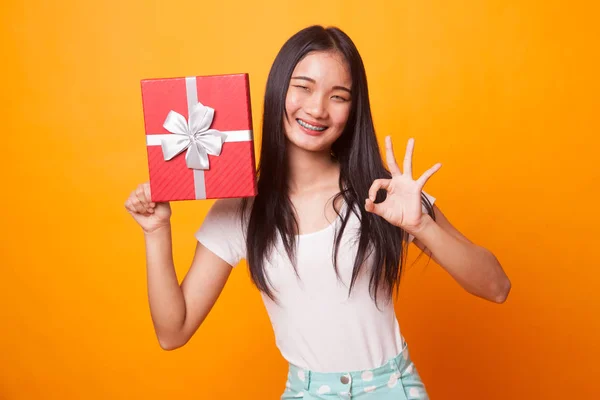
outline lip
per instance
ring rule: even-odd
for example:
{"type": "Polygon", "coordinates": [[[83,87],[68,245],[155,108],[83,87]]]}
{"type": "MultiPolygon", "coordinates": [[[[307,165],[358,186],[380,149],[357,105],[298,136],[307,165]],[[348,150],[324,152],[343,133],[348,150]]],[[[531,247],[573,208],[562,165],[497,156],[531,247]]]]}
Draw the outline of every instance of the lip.
{"type": "MultiPolygon", "coordinates": [[[[326,129],[322,131],[314,131],[306,128],[301,125],[296,121],[297,122],[297,126],[305,133],[311,136],[319,136],[323,134],[323,133],[327,131],[327,129],[326,129]]],[[[328,127],[325,125],[312,122],[302,119],[298,118],[297,120],[300,120],[304,122],[313,126],[320,127],[328,127]]]]}

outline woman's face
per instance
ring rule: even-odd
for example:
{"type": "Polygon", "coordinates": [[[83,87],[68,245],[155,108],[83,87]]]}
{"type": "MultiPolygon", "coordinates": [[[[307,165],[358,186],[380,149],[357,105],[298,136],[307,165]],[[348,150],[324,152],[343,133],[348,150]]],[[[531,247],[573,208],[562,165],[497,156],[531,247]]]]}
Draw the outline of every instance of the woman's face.
{"type": "Polygon", "coordinates": [[[309,54],[297,64],[293,72],[288,89],[285,104],[287,120],[284,118],[285,135],[292,145],[308,151],[330,151],[332,145],[341,135],[344,130],[351,108],[351,88],[352,82],[348,66],[342,55],[337,52],[314,52],[309,54]]]}

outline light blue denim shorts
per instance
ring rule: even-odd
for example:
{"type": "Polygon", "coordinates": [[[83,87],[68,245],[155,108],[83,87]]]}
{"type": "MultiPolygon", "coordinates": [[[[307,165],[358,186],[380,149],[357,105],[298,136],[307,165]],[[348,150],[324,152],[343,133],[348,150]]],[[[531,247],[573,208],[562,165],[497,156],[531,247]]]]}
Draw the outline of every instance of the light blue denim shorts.
{"type": "Polygon", "coordinates": [[[405,344],[403,351],[383,365],[373,369],[358,371],[349,371],[337,373],[318,373],[290,364],[286,388],[280,400],[300,399],[311,400],[321,399],[326,400],[342,399],[399,400],[429,400],[425,387],[413,363],[410,358],[408,349],[405,344]]]}

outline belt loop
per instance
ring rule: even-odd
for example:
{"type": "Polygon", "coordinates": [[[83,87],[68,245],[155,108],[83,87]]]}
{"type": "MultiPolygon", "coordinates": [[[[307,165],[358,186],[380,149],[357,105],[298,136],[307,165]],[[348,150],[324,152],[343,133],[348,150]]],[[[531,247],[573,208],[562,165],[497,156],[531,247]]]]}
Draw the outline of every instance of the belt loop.
{"type": "Polygon", "coordinates": [[[401,353],[392,359],[393,367],[394,365],[395,372],[401,372],[402,370],[401,359],[403,356],[403,352],[401,352],[401,353]]]}
{"type": "Polygon", "coordinates": [[[304,370],[305,374],[305,380],[304,388],[307,392],[310,388],[311,378],[311,371],[307,369],[304,370]]]}
{"type": "Polygon", "coordinates": [[[399,372],[402,372],[406,365],[406,360],[405,355],[407,354],[408,350],[408,345],[404,337],[402,335],[402,348],[400,354],[397,355],[394,359],[394,363],[396,367],[399,372]]]}

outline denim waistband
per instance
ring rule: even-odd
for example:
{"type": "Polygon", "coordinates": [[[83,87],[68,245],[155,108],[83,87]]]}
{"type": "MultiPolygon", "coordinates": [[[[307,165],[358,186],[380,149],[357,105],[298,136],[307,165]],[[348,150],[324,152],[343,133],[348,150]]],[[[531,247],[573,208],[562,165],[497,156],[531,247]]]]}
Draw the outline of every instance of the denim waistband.
{"type": "Polygon", "coordinates": [[[397,381],[407,368],[412,368],[408,348],[405,342],[402,351],[396,356],[392,358],[382,365],[377,368],[353,371],[329,372],[316,372],[290,364],[289,368],[288,383],[299,390],[301,385],[303,390],[311,392],[323,393],[335,392],[343,394],[352,392],[358,390],[362,390],[382,384],[397,381]]]}

